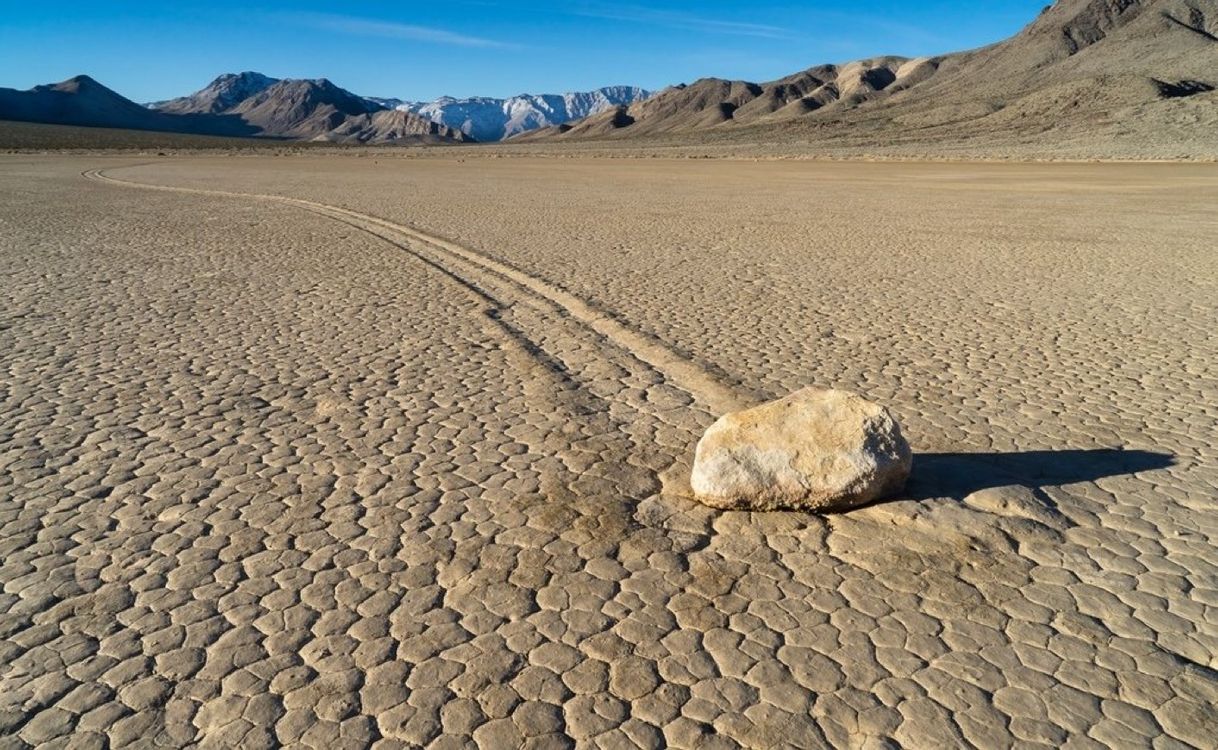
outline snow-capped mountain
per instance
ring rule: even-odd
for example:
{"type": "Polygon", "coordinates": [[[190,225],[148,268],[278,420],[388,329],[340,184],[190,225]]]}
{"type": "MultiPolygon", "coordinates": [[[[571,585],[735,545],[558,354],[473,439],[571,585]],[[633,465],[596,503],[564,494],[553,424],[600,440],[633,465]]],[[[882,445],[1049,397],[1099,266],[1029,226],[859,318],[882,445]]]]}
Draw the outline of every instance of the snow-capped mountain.
{"type": "Polygon", "coordinates": [[[482,97],[462,99],[443,97],[430,102],[404,102],[396,106],[399,110],[413,112],[462,132],[481,142],[497,141],[525,131],[557,125],[648,98],[652,93],[638,87],[612,86],[588,92],[573,92],[562,94],[524,94],[505,99],[482,97]]]}

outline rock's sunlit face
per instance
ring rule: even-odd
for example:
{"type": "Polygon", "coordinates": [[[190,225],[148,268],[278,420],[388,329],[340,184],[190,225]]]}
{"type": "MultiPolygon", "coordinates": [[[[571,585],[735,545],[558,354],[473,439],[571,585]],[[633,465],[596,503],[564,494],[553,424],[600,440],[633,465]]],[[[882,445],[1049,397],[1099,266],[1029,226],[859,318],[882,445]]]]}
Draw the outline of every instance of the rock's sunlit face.
{"type": "Polygon", "coordinates": [[[910,473],[913,455],[894,418],[885,408],[846,391],[806,388],[781,399],[721,417],[698,442],[691,483],[696,497],[710,506],[733,510],[801,510],[825,512],[848,510],[902,491],[910,473]]]}

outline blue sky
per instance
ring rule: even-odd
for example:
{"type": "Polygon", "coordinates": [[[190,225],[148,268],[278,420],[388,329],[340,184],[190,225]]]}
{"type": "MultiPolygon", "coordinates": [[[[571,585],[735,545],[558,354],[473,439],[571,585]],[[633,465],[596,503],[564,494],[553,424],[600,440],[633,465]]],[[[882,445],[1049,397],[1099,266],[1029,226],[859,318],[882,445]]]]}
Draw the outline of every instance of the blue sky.
{"type": "Polygon", "coordinates": [[[558,92],[622,83],[654,88],[707,76],[766,81],[822,62],[838,62],[878,54],[923,55],[975,47],[1005,38],[1030,21],[1049,0],[873,0],[859,4],[825,0],[729,2],[640,0],[624,3],[576,0],[517,2],[454,0],[427,3],[245,2],[222,0],[151,3],[124,0],[37,2],[0,1],[0,86],[24,88],[85,72],[135,101],[163,99],[199,89],[219,73],[254,70],[276,77],[326,77],[358,94],[428,100],[442,94],[504,96],[525,92],[558,92]]]}

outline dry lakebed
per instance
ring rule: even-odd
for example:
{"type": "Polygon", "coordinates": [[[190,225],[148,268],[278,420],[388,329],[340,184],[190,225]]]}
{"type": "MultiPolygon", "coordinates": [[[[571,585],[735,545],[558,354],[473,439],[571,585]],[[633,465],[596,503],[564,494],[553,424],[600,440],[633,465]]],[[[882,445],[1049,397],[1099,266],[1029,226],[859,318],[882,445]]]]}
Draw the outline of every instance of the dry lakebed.
{"type": "Polygon", "coordinates": [[[337,747],[416,748],[1214,747],[1218,723],[1218,168],[1210,164],[929,163],[519,157],[358,151],[294,156],[4,155],[0,170],[0,747],[337,747]],[[693,446],[719,416],[809,387],[848,389],[890,409],[915,455],[909,482],[897,496],[843,513],[720,511],[689,499],[693,446]]]}

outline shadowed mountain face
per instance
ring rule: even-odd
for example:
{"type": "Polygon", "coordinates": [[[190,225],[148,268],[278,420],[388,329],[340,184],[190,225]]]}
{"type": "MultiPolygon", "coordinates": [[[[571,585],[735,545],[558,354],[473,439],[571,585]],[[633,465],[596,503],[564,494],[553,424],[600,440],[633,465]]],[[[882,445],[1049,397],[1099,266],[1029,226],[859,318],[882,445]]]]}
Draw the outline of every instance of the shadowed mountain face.
{"type": "Polygon", "coordinates": [[[39,86],[27,91],[0,88],[0,119],[57,124],[216,135],[257,135],[257,129],[233,116],[201,116],[193,114],[171,114],[150,110],[125,98],[84,74],[59,83],[39,86]]]}
{"type": "Polygon", "coordinates": [[[27,92],[0,88],[0,119],[73,125],[230,136],[237,135],[306,140],[371,143],[410,141],[460,142],[472,140],[465,134],[407,112],[393,112],[337,86],[327,80],[278,80],[249,72],[224,75],[196,94],[147,107],[132,102],[84,75],[58,84],[35,87],[27,92]]]}
{"type": "Polygon", "coordinates": [[[646,100],[568,124],[523,135],[521,139],[602,139],[694,135],[726,140],[863,139],[878,143],[970,137],[985,138],[1102,127],[1120,121],[1134,131],[1155,132],[1161,122],[1192,123],[1204,128],[1218,121],[1218,0],[1057,0],[1015,37],[983,49],[927,58],[877,57],[841,65],[821,65],[769,83],[707,79],[670,88],[646,100]]]}

